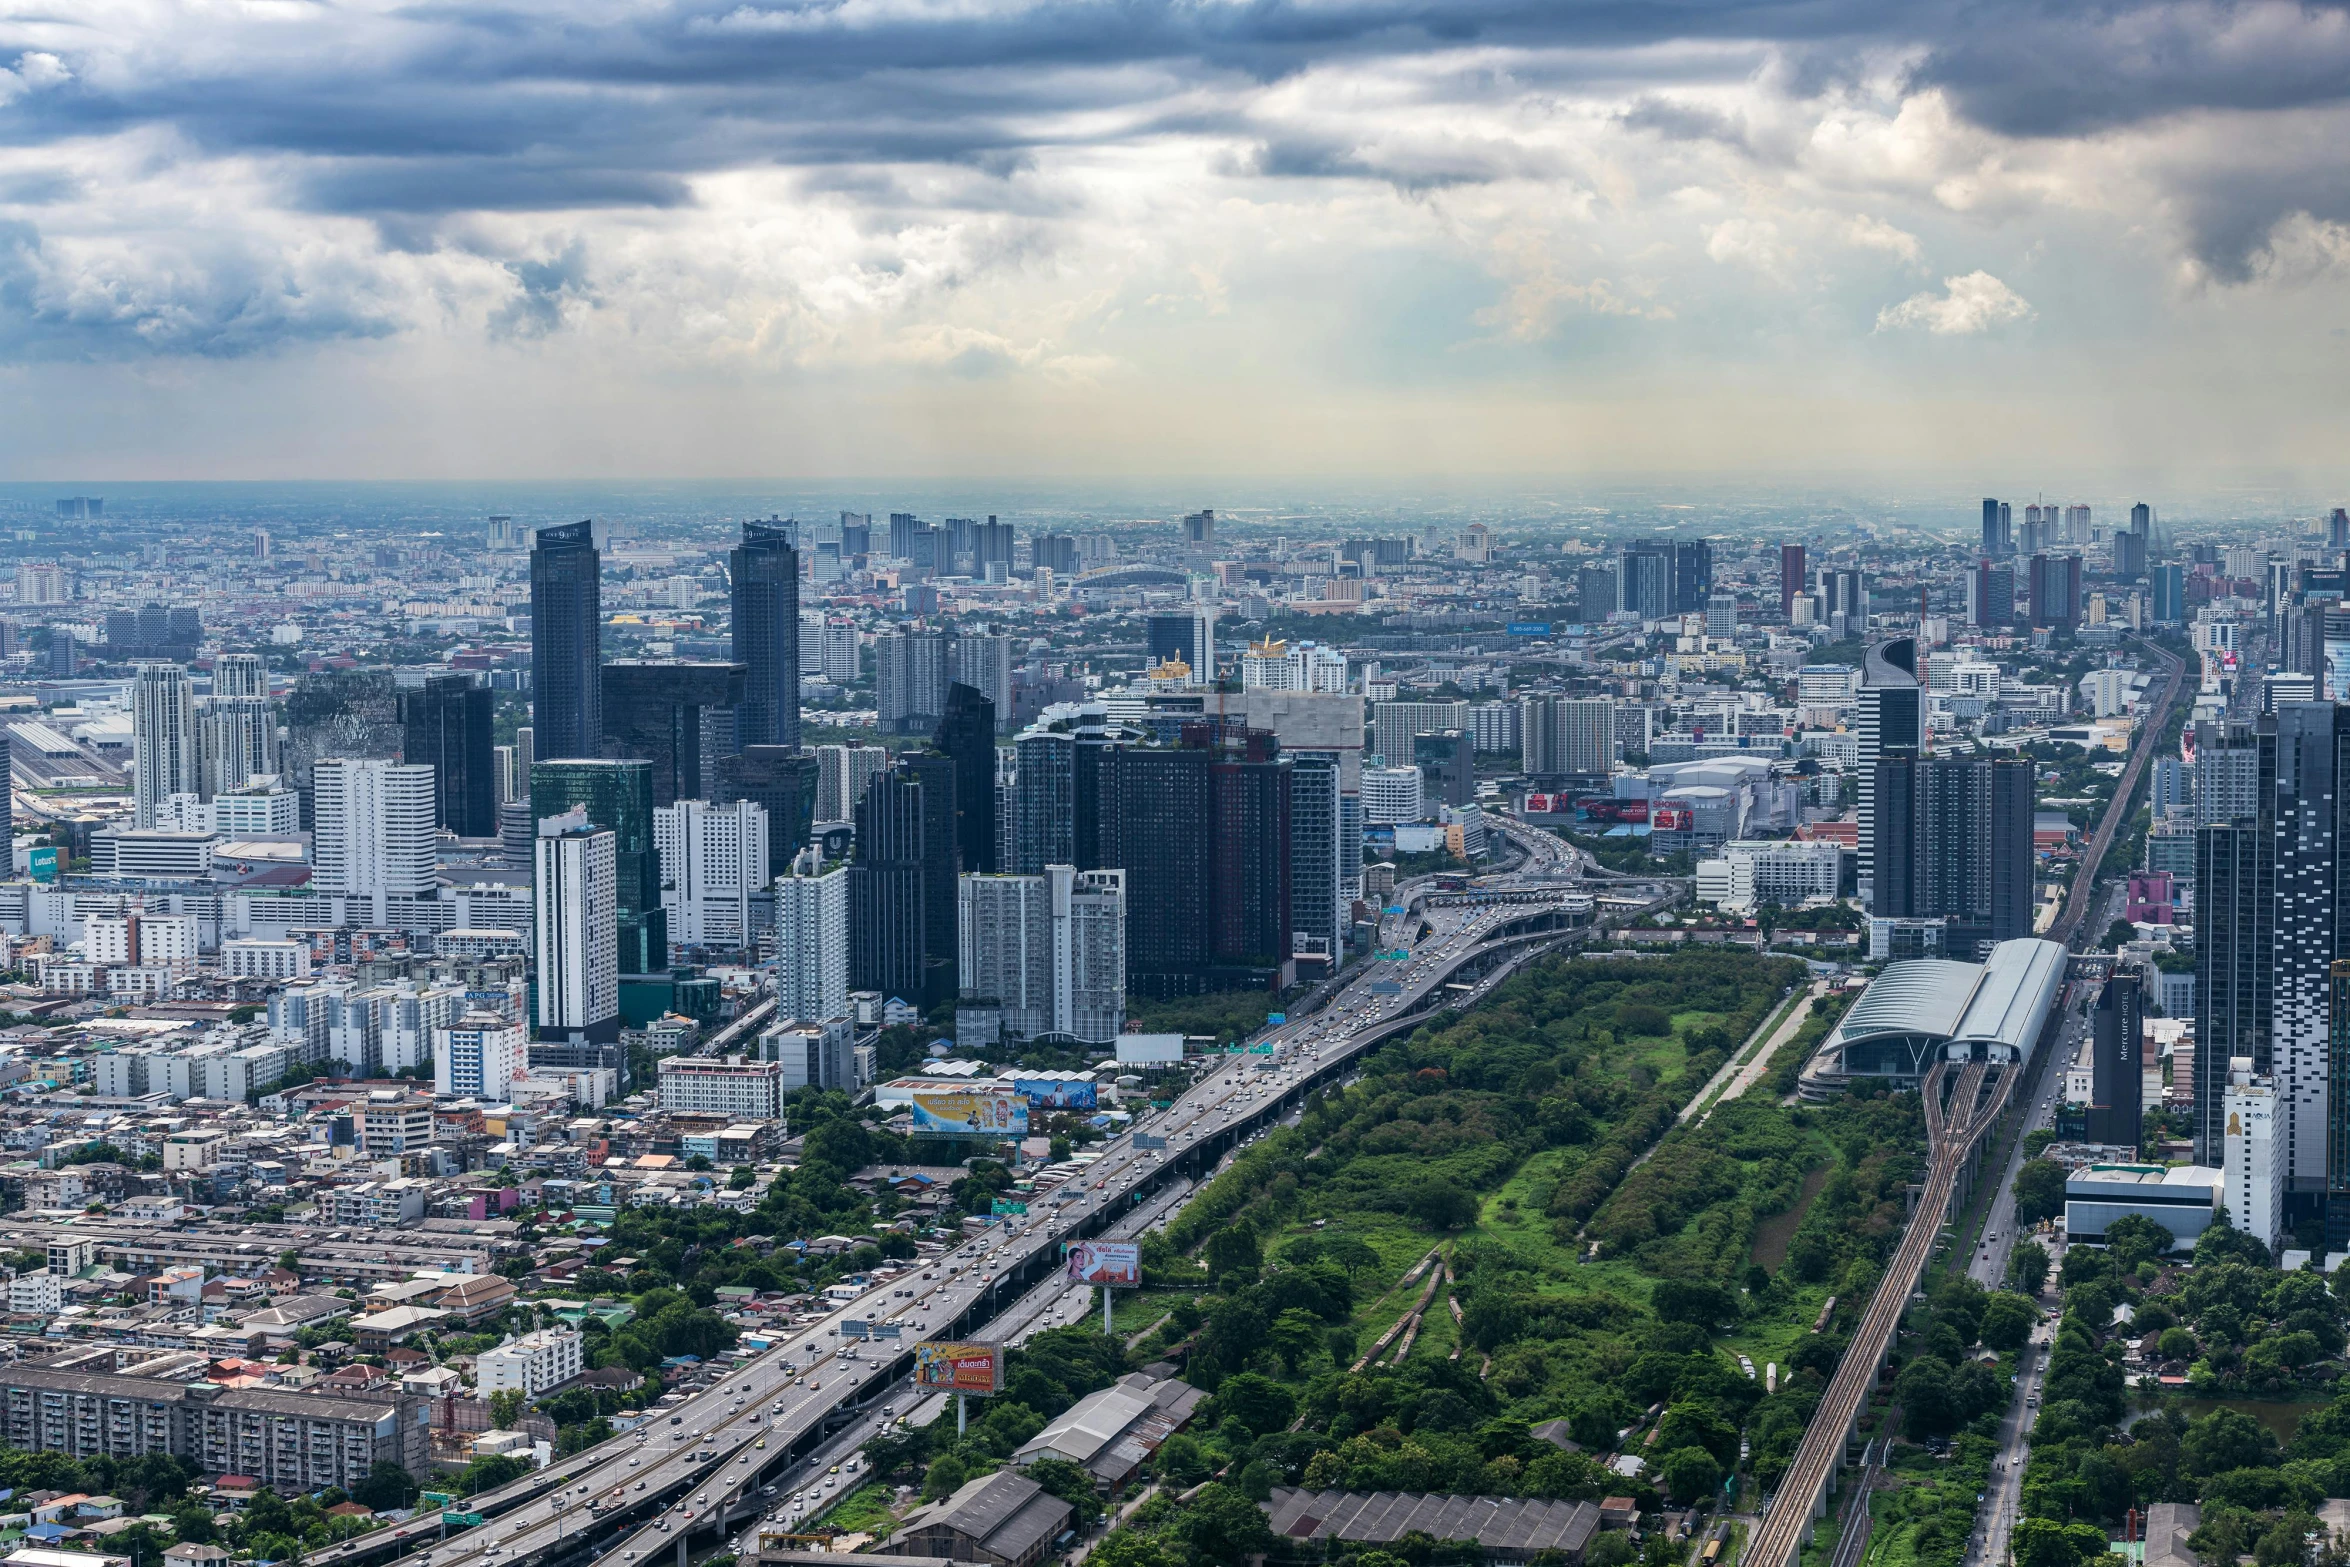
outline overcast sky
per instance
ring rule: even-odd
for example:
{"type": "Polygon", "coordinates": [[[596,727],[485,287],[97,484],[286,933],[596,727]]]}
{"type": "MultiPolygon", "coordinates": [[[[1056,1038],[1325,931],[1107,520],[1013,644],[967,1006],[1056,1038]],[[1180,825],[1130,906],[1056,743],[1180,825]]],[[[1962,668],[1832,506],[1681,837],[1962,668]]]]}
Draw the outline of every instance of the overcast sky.
{"type": "Polygon", "coordinates": [[[2350,479],[2350,21],[2333,5],[1724,0],[1252,0],[807,0],[70,0],[0,14],[0,467],[10,477],[1295,473],[1436,475],[1877,471],[2005,490],[2097,472],[2191,485],[2242,473],[2350,479]]]}

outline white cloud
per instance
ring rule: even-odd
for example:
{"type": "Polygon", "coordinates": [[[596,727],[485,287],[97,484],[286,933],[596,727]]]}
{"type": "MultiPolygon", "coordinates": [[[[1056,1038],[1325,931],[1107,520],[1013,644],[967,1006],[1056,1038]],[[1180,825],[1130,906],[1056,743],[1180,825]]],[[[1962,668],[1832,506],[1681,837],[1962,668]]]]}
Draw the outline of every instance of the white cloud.
{"type": "Polygon", "coordinates": [[[1922,266],[1923,248],[1917,236],[1868,213],[1857,213],[1848,218],[1842,235],[1851,246],[1886,252],[1913,266],[1922,266]]]}
{"type": "Polygon", "coordinates": [[[2030,305],[1999,279],[1979,269],[1972,273],[1944,278],[1946,293],[1922,292],[1878,312],[1876,330],[1921,328],[1936,335],[1965,335],[1982,333],[1996,326],[2030,318],[2034,313],[2030,305]]]}

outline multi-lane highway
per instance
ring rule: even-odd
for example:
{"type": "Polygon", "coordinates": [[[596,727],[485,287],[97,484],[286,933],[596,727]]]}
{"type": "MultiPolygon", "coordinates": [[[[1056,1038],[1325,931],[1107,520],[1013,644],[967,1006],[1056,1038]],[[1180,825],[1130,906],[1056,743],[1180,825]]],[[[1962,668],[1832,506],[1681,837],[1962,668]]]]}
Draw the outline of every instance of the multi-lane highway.
{"type": "MultiPolygon", "coordinates": [[[[439,1517],[429,1514],[313,1554],[311,1567],[338,1567],[423,1551],[428,1567],[494,1567],[593,1558],[599,1567],[628,1567],[674,1550],[682,1562],[688,1538],[732,1529],[773,1509],[813,1455],[835,1453],[855,1428],[870,1432],[910,1367],[912,1341],[1022,1325],[1004,1308],[1057,1268],[1063,1243],[1161,1213],[1136,1209],[1181,1182],[1170,1207],[1232,1151],[1301,1103],[1306,1093],[1351,1071],[1354,1059],[1437,1004],[1465,1005],[1483,997],[1534,950],[1571,935],[1565,909],[1579,899],[1575,862],[1550,835],[1503,823],[1526,856],[1514,872],[1478,881],[1469,901],[1431,908],[1418,889],[1381,920],[1379,948],[1389,954],[1335,992],[1318,1012],[1260,1033],[1253,1052],[1222,1057],[1170,1108],[1138,1126],[1167,1146],[1139,1149],[1131,1132],[1113,1139],[1081,1174],[1040,1201],[1026,1220],[991,1229],[834,1308],[644,1426],[461,1504],[486,1521],[443,1538],[439,1517]],[[849,1318],[898,1323],[903,1339],[888,1347],[843,1342],[839,1326],[849,1318]],[[1520,901],[1538,887],[1554,896],[1520,901]]],[[[1680,894],[1660,885],[1643,901],[1623,899],[1626,913],[1665,905],[1680,894]]],[[[1061,1297],[1058,1288],[1042,1295],[1039,1314],[1061,1297]]]]}

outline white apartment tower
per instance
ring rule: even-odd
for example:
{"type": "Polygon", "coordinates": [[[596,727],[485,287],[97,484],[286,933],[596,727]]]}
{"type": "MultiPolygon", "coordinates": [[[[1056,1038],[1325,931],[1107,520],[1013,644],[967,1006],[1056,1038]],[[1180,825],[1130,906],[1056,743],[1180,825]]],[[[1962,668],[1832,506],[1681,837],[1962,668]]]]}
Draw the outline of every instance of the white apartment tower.
{"type": "Polygon", "coordinates": [[[318,761],[313,771],[317,886],[321,893],[345,897],[366,907],[364,917],[355,908],[346,916],[355,921],[363,917],[378,927],[393,925],[390,900],[429,897],[437,886],[435,771],[429,764],[406,764],[374,759],[330,758],[318,761]]]}
{"type": "Polygon", "coordinates": [[[959,959],[964,993],[1001,1003],[1004,1031],[1023,1038],[1061,1034],[1088,1043],[1111,1043],[1123,1029],[1125,1005],[1125,873],[1121,870],[1080,871],[1057,864],[1037,875],[963,875],[959,880],[959,959]]]}
{"type": "Polygon", "coordinates": [[[2234,1226],[2274,1248],[2283,1230],[2283,1207],[2287,1171],[2274,1080],[2253,1075],[2251,1059],[2239,1056],[2231,1061],[2230,1083],[2224,1096],[2224,1201],[2234,1226]]]}
{"type": "Polygon", "coordinates": [[[540,820],[534,846],[534,903],[537,967],[537,1010],[540,1038],[563,1040],[578,1037],[607,1043],[618,1038],[618,955],[616,838],[612,831],[591,827],[583,807],[540,820]]]}
{"type": "Polygon", "coordinates": [[[846,1015],[848,984],[848,873],[845,866],[824,867],[814,849],[803,850],[788,873],[774,883],[779,1019],[819,1022],[846,1015]]]}
{"type": "Polygon", "coordinates": [[[137,666],[132,685],[134,764],[134,827],[152,830],[160,807],[170,794],[199,794],[202,783],[193,688],[184,667],[167,663],[142,663],[137,666]]]}
{"type": "Polygon", "coordinates": [[[476,1011],[464,1014],[450,1027],[434,1030],[434,1085],[437,1094],[470,1097],[494,1103],[511,1103],[512,1083],[527,1072],[528,1052],[524,1027],[495,1013],[476,1011]]]}
{"type": "Polygon", "coordinates": [[[655,810],[655,835],[670,942],[677,947],[744,950],[752,940],[752,897],[766,886],[769,823],[764,807],[748,800],[718,805],[688,798],[655,810]]]}

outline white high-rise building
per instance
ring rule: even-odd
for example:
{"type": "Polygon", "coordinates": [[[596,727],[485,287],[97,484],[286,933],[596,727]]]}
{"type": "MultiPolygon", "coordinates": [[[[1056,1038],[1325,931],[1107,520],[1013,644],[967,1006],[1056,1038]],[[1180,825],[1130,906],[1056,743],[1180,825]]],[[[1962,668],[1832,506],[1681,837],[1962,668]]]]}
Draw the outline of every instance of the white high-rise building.
{"type": "Polygon", "coordinates": [[[253,774],[240,785],[217,794],[207,807],[211,830],[230,840],[285,838],[298,832],[299,806],[297,793],[283,785],[277,774],[253,774]]]}
{"type": "Polygon", "coordinates": [[[192,685],[184,667],[167,663],[138,664],[132,684],[134,826],[141,829],[154,828],[159,808],[170,794],[200,794],[202,790],[200,751],[192,685]]]}
{"type": "Polygon", "coordinates": [[[524,1027],[492,1012],[476,1011],[463,1014],[454,1025],[434,1031],[434,1085],[437,1094],[467,1096],[495,1103],[511,1103],[513,1083],[528,1072],[528,1054],[524,1027]]]}
{"type": "Polygon", "coordinates": [[[814,849],[803,850],[789,872],[774,882],[778,1001],[777,1014],[780,1019],[818,1022],[846,1015],[849,950],[848,873],[845,866],[823,867],[814,849]]]}
{"type": "Polygon", "coordinates": [[[1078,871],[1067,865],[1051,865],[1040,876],[969,874],[959,878],[959,968],[964,994],[1001,1003],[1005,1033],[1025,1038],[1060,1034],[1087,1043],[1112,1043],[1123,1028],[1125,1011],[1125,873],[1121,870],[1078,871]]]}
{"type": "Polygon", "coordinates": [[[1615,726],[1616,706],[1611,699],[1539,694],[1522,699],[1520,707],[1520,740],[1524,772],[1537,777],[1565,775],[1604,776],[1613,771],[1617,750],[1615,726]]]}
{"type": "Polygon", "coordinates": [[[860,634],[855,624],[844,620],[826,620],[822,626],[817,641],[820,673],[824,679],[836,682],[852,682],[859,678],[861,671],[860,634]]]}
{"type": "Polygon", "coordinates": [[[316,883],[319,892],[362,901],[368,912],[350,911],[351,920],[365,918],[378,927],[393,925],[390,900],[429,897],[437,878],[435,771],[429,764],[407,764],[375,759],[329,758],[317,761],[313,771],[316,883]]]}
{"type": "Polygon", "coordinates": [[[1874,908],[1874,778],[1877,759],[1890,752],[1925,753],[1924,693],[1914,671],[1916,642],[1904,636],[1871,647],[1864,658],[1857,725],[1859,739],[1856,770],[1858,889],[1865,905],[1874,908]]]}
{"type": "Polygon", "coordinates": [[[1292,644],[1280,640],[1268,639],[1248,644],[1240,662],[1243,690],[1269,690],[1340,694],[1348,690],[1347,661],[1342,651],[1309,641],[1292,644]]]}
{"type": "Polygon", "coordinates": [[[994,705],[998,727],[1008,723],[1011,711],[1012,638],[1002,634],[970,634],[957,636],[949,649],[949,680],[975,688],[994,705]]]}
{"type": "Polygon", "coordinates": [[[877,746],[829,744],[816,747],[819,770],[813,820],[821,822],[853,821],[855,805],[862,799],[871,778],[888,767],[888,749],[877,746]]]}
{"type": "Polygon", "coordinates": [[[1365,825],[1388,825],[1419,822],[1425,814],[1422,791],[1423,777],[1418,767],[1366,767],[1362,774],[1362,815],[1365,825]]]}
{"type": "Polygon", "coordinates": [[[618,950],[616,838],[613,832],[589,825],[584,807],[540,820],[534,847],[534,910],[536,927],[537,1003],[540,1037],[558,1040],[574,1037],[606,1042],[618,1039],[618,950]]]}
{"type": "Polygon", "coordinates": [[[208,699],[199,716],[202,790],[209,797],[244,786],[256,776],[276,776],[280,770],[280,752],[275,713],[266,697],[215,697],[208,699]]]}
{"type": "Polygon", "coordinates": [[[670,941],[674,947],[744,950],[752,941],[752,897],[766,886],[769,823],[764,807],[748,800],[719,805],[689,798],[655,810],[655,834],[670,941]]]}
{"type": "Polygon", "coordinates": [[[2277,1091],[2273,1079],[2253,1076],[2251,1059],[2238,1056],[2231,1061],[2230,1083],[2224,1096],[2224,1201],[2234,1226],[2274,1249],[2283,1230],[2286,1164],[2277,1109],[2277,1091]]]}
{"type": "Polygon", "coordinates": [[[269,693],[267,663],[259,654],[221,654],[213,665],[212,694],[215,698],[266,698],[269,693]]]}

